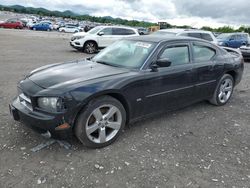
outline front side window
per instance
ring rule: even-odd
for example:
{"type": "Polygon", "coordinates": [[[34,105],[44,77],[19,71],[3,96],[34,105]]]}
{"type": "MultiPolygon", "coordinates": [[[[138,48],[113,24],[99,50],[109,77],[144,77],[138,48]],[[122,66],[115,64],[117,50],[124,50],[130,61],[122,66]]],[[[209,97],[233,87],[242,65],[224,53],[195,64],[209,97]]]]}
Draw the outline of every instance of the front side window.
{"type": "Polygon", "coordinates": [[[193,53],[195,62],[200,62],[209,61],[215,56],[216,52],[216,50],[212,48],[206,46],[198,45],[194,44],[193,47],[193,53]]]}
{"type": "Polygon", "coordinates": [[[189,63],[189,49],[188,45],[181,45],[179,46],[167,47],[162,53],[159,58],[161,59],[166,58],[170,60],[171,62],[171,66],[173,66],[185,64],[189,63]]]}
{"type": "Polygon", "coordinates": [[[103,29],[99,32],[103,32],[103,35],[112,35],[112,28],[105,28],[103,29]]]}

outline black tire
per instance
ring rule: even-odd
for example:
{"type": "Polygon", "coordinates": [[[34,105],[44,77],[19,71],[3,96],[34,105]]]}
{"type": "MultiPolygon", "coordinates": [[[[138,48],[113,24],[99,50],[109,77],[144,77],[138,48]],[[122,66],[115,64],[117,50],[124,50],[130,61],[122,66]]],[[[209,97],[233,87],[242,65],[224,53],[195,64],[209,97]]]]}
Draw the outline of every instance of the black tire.
{"type": "Polygon", "coordinates": [[[97,44],[95,42],[91,41],[86,41],[88,42],[85,42],[83,49],[84,52],[88,54],[93,54],[97,52],[97,44]]]}
{"type": "Polygon", "coordinates": [[[217,85],[213,95],[212,99],[209,100],[210,103],[217,106],[221,106],[226,104],[230,99],[233,93],[234,87],[234,80],[232,76],[228,74],[224,74],[226,75],[223,75],[217,85]],[[232,81],[232,90],[229,97],[225,102],[221,102],[220,98],[219,100],[220,89],[224,81],[228,79],[232,81]]]}
{"type": "MultiPolygon", "coordinates": [[[[88,104],[81,112],[78,117],[76,121],[75,128],[74,127],[75,134],[79,141],[85,146],[92,148],[100,148],[109,145],[116,140],[121,133],[125,126],[126,118],[126,112],[123,106],[119,101],[112,97],[108,96],[104,96],[94,99],[88,103],[88,104]],[[120,114],[122,118],[120,127],[117,133],[115,133],[114,137],[110,137],[113,138],[103,143],[97,143],[89,138],[89,137],[86,131],[88,124],[89,120],[96,109],[106,105],[111,105],[117,108],[120,112],[120,114]]],[[[106,128],[105,130],[105,136],[107,136],[106,132],[107,130],[106,128]]],[[[95,131],[100,131],[100,126],[99,128],[95,131]]],[[[100,132],[98,132],[98,136],[100,136],[100,132]]],[[[105,112],[104,114],[101,115],[105,115],[105,112]]]]}

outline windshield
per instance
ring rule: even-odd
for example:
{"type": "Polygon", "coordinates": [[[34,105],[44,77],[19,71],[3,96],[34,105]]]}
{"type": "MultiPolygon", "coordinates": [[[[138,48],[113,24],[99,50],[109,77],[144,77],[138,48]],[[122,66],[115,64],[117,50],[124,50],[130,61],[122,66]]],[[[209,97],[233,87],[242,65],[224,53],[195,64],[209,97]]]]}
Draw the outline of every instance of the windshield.
{"type": "Polygon", "coordinates": [[[91,34],[95,34],[100,31],[103,27],[96,27],[92,29],[87,32],[87,33],[91,34]]]}
{"type": "Polygon", "coordinates": [[[109,65],[113,66],[124,67],[134,69],[140,68],[154,48],[156,44],[154,43],[149,42],[145,42],[129,40],[122,40],[113,44],[106,48],[94,57],[92,60],[98,63],[108,64],[109,65]]]}
{"type": "Polygon", "coordinates": [[[167,36],[165,35],[170,36],[174,36],[177,34],[173,32],[157,31],[151,34],[154,35],[162,35],[160,36],[164,35],[167,36]]]}
{"type": "Polygon", "coordinates": [[[223,33],[225,34],[221,34],[216,38],[221,39],[227,39],[232,35],[228,33],[223,33]]]}

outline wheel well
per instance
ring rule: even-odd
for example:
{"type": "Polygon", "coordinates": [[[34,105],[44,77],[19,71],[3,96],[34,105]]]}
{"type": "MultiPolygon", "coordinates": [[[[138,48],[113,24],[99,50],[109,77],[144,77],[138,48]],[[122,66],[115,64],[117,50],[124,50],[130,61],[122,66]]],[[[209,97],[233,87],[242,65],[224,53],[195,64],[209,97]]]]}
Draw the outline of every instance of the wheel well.
{"type": "MultiPolygon", "coordinates": [[[[118,100],[123,106],[126,112],[126,124],[129,123],[130,113],[129,106],[126,100],[121,94],[117,93],[107,93],[107,94],[96,96],[97,97],[101,97],[107,95],[105,96],[110,96],[118,100]]],[[[73,122],[73,127],[75,127],[75,124],[77,119],[79,115],[86,106],[87,104],[83,106],[82,106],[80,110],[77,113],[73,119],[72,124],[73,122]]],[[[90,102],[89,100],[88,103],[90,102]]]]}
{"type": "Polygon", "coordinates": [[[234,80],[234,83],[236,81],[236,77],[237,75],[235,71],[229,71],[225,73],[228,74],[232,76],[234,80]]]}
{"type": "Polygon", "coordinates": [[[98,45],[96,41],[92,40],[87,40],[86,42],[85,40],[84,46],[83,44],[84,48],[87,42],[91,42],[95,43],[95,44],[98,49],[98,45]]]}
{"type": "Polygon", "coordinates": [[[126,112],[126,125],[129,121],[129,117],[130,118],[129,114],[130,114],[129,106],[125,98],[121,94],[115,93],[108,93],[110,94],[105,94],[112,97],[118,100],[123,106],[126,112]]]}

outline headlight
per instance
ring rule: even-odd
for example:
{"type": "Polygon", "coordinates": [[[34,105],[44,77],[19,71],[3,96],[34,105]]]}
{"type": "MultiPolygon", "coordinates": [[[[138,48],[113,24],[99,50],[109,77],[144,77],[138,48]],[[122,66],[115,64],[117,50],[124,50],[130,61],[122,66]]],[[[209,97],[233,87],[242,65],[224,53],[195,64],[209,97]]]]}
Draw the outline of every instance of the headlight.
{"type": "Polygon", "coordinates": [[[72,41],[84,38],[84,36],[74,36],[71,38],[71,42],[72,41]]]}
{"type": "Polygon", "coordinates": [[[58,112],[62,110],[63,108],[63,106],[62,99],[57,97],[39,97],[37,103],[39,108],[40,108],[46,111],[53,112],[58,112]]]}

